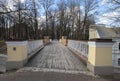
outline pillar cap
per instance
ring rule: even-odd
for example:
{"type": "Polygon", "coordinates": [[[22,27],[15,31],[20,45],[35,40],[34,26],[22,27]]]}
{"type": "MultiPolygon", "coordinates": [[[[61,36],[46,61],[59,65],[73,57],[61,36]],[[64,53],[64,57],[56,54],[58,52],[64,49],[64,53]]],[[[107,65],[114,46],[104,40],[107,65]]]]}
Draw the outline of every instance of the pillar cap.
{"type": "Polygon", "coordinates": [[[100,42],[113,42],[112,39],[101,39],[95,38],[97,39],[91,39],[88,41],[100,42]]]}
{"type": "Polygon", "coordinates": [[[44,36],[44,39],[49,39],[51,37],[47,36],[44,36]]]}
{"type": "Polygon", "coordinates": [[[112,42],[107,42],[103,41],[105,42],[99,42],[101,41],[98,42],[94,41],[90,41],[88,42],[89,46],[100,47],[112,47],[114,43],[112,42]]]}
{"type": "Polygon", "coordinates": [[[16,46],[27,45],[28,41],[7,41],[6,44],[10,46],[11,45],[16,46]]]}

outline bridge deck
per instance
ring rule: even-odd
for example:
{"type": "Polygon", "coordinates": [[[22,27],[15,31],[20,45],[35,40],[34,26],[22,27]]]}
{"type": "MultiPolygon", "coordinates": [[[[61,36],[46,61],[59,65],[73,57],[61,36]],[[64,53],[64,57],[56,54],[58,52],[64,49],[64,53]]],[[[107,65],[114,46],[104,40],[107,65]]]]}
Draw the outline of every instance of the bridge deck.
{"type": "Polygon", "coordinates": [[[50,42],[52,43],[44,47],[44,49],[42,50],[32,59],[31,60],[27,65],[27,67],[33,67],[42,68],[53,69],[68,70],[74,70],[76,71],[87,70],[86,66],[70,51],[69,50],[68,48],[64,46],[60,43],[56,41],[52,41],[54,42],[50,42]]]}

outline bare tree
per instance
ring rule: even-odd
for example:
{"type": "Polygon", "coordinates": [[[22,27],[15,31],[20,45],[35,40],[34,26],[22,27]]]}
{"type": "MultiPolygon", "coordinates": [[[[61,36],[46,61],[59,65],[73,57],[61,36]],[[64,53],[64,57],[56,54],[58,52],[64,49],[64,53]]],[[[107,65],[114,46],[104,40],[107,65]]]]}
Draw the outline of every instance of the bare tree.
{"type": "MultiPolygon", "coordinates": [[[[4,9],[1,11],[0,12],[0,19],[2,19],[2,23],[1,21],[0,23],[4,25],[5,26],[1,26],[5,28],[4,29],[6,29],[5,31],[7,32],[5,36],[0,36],[8,39],[19,39],[19,40],[23,39],[21,40],[26,39],[38,39],[39,37],[38,31],[37,14],[36,4],[35,0],[25,0],[25,2],[23,3],[21,3],[21,0],[11,0],[13,1],[13,5],[14,9],[11,9],[7,7],[7,6],[2,3],[1,4],[3,5],[0,5],[0,9],[4,9]]],[[[3,28],[1,29],[3,30],[3,28]]]]}
{"type": "Polygon", "coordinates": [[[83,0],[84,4],[84,13],[83,24],[82,28],[83,32],[83,37],[84,35],[83,39],[87,39],[88,37],[87,38],[88,34],[87,32],[89,31],[86,31],[90,28],[88,28],[90,24],[89,22],[88,24],[89,19],[92,15],[96,13],[96,9],[98,5],[98,1],[96,0],[83,0]]]}
{"type": "Polygon", "coordinates": [[[48,18],[49,20],[48,16],[50,11],[50,7],[54,4],[54,0],[42,0],[40,1],[45,11],[46,21],[46,35],[50,35],[49,34],[48,28],[49,30],[48,25],[48,18]]]}
{"type": "Polygon", "coordinates": [[[8,22],[7,24],[8,19],[9,19],[11,18],[7,16],[9,15],[3,14],[4,13],[8,11],[8,10],[4,1],[0,1],[0,39],[3,40],[7,38],[8,32],[9,31],[5,31],[8,29],[8,22]]]}
{"type": "Polygon", "coordinates": [[[87,39],[88,37],[87,33],[88,28],[91,23],[90,17],[93,13],[94,12],[95,14],[95,9],[97,5],[97,1],[95,0],[61,0],[57,5],[57,10],[54,11],[53,7],[52,9],[52,5],[54,5],[54,0],[39,0],[40,2],[41,3],[36,3],[37,0],[25,0],[24,4],[23,1],[21,4],[21,0],[12,0],[14,3],[13,8],[14,6],[14,9],[10,9],[8,8],[4,5],[0,6],[0,8],[5,8],[4,10],[6,9],[6,11],[2,11],[2,13],[0,10],[0,26],[5,28],[3,28],[1,29],[1,33],[4,29],[6,31],[6,35],[4,36],[5,35],[0,36],[3,38],[20,39],[37,39],[42,36],[45,35],[49,35],[53,38],[59,38],[64,35],[69,37],[67,38],[82,39],[87,39]],[[46,20],[39,26],[43,26],[38,28],[38,24],[37,20],[38,14],[37,9],[38,4],[40,6],[42,5],[44,9],[45,13],[46,20]],[[83,2],[84,2],[84,6],[82,3],[82,6],[85,8],[81,9],[80,3],[83,2]],[[44,28],[44,24],[45,26],[44,28]],[[39,35],[40,34],[42,35],[39,35]],[[57,36],[59,37],[56,37],[57,36]]]}
{"type": "Polygon", "coordinates": [[[66,29],[68,17],[67,10],[67,2],[65,0],[61,0],[57,5],[58,9],[58,16],[59,26],[60,32],[59,30],[60,36],[61,37],[63,37],[61,36],[66,35],[66,29]]]}
{"type": "Polygon", "coordinates": [[[82,30],[81,32],[81,19],[82,21],[81,17],[82,15],[80,6],[82,6],[78,3],[80,3],[80,1],[70,0],[69,2],[70,14],[69,12],[70,16],[70,22],[71,26],[70,24],[71,28],[71,33],[69,34],[73,34],[71,38],[76,39],[81,39],[82,35],[81,34],[82,30]]]}
{"type": "Polygon", "coordinates": [[[109,11],[115,13],[113,12],[117,13],[112,16],[107,16],[107,18],[113,21],[111,24],[112,25],[116,26],[120,26],[120,13],[119,15],[120,11],[120,0],[112,0],[108,1],[108,3],[112,3],[113,4],[112,7],[109,8],[109,11]]]}

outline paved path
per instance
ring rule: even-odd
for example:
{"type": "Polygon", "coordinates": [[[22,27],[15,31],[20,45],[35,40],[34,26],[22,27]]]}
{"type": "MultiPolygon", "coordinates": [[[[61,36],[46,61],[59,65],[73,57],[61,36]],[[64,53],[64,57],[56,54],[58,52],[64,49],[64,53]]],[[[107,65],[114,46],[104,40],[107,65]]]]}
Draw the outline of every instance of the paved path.
{"type": "MultiPolygon", "coordinates": [[[[113,81],[111,80],[107,80],[100,77],[96,77],[83,74],[70,74],[64,73],[50,72],[18,72],[16,73],[4,75],[0,75],[0,81],[113,81]]],[[[117,80],[112,80],[115,81],[117,80]]]]}

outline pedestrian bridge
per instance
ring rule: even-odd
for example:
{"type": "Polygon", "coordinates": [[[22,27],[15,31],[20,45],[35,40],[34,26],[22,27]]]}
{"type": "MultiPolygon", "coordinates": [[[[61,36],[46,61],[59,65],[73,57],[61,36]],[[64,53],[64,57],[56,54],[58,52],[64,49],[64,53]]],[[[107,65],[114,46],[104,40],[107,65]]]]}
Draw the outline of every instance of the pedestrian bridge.
{"type": "MultiPolygon", "coordinates": [[[[66,72],[64,71],[88,72],[88,68],[93,74],[107,75],[111,75],[113,73],[112,62],[112,45],[113,45],[112,41],[108,39],[104,40],[102,39],[86,41],[67,40],[66,38],[62,38],[60,42],[58,41],[53,41],[49,42],[49,38],[48,37],[44,37],[46,38],[42,40],[24,41],[8,41],[7,44],[7,66],[3,66],[4,69],[0,69],[1,71],[5,71],[5,67],[7,67],[7,70],[16,69],[21,69],[18,71],[37,71],[42,69],[43,70],[52,71],[50,70],[57,71],[61,71],[66,72]]],[[[4,60],[3,62],[5,62],[4,60]]]]}
{"type": "Polygon", "coordinates": [[[98,76],[95,75],[108,75],[112,73],[113,73],[112,64],[112,42],[109,40],[100,40],[82,41],[70,40],[66,41],[66,40],[57,41],[53,41],[46,43],[48,41],[47,39],[42,42],[42,40],[28,41],[8,41],[7,44],[7,62],[6,67],[5,65],[5,61],[0,61],[4,63],[3,65],[1,62],[1,66],[0,71],[5,71],[5,67],[7,68],[7,70],[16,69],[18,71],[13,74],[3,75],[1,76],[0,74],[0,81],[4,80],[5,81],[13,80],[16,81],[34,81],[38,80],[45,81],[88,81],[108,81],[107,79],[101,78],[98,76]]]}
{"type": "Polygon", "coordinates": [[[75,72],[86,71],[86,72],[88,71],[87,68],[82,62],[74,53],[69,50],[71,49],[67,49],[69,48],[63,45],[57,41],[52,41],[51,43],[47,45],[39,52],[33,57],[31,58],[25,67],[19,70],[20,71],[28,71],[33,70],[31,71],[42,70],[40,69],[50,71],[52,70],[55,71],[62,71],[75,72]]]}

